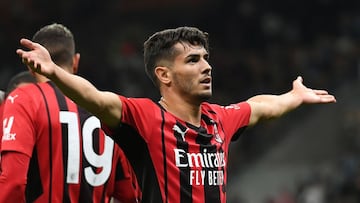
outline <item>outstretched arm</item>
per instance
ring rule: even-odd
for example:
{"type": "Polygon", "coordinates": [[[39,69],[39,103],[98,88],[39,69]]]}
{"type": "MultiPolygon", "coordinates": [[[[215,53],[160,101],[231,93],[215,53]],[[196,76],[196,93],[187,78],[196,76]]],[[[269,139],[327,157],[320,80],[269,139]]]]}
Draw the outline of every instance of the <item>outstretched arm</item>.
{"type": "Polygon", "coordinates": [[[87,80],[79,76],[71,74],[67,72],[52,61],[49,53],[46,48],[37,43],[35,43],[27,39],[21,39],[19,43],[30,50],[28,51],[19,48],[16,52],[22,59],[22,61],[30,70],[45,76],[51,80],[61,89],[63,93],[85,109],[92,113],[109,126],[115,126],[120,122],[122,105],[120,100],[117,95],[111,92],[100,91],[87,80]]]}
{"type": "Polygon", "coordinates": [[[302,104],[313,104],[328,103],[332,103],[336,102],[335,97],[324,90],[317,90],[308,88],[302,84],[303,80],[300,76],[297,79],[293,81],[293,86],[292,90],[284,94],[280,95],[258,95],[251,98],[247,100],[251,107],[251,112],[250,121],[249,125],[254,125],[260,120],[279,117],[292,110],[298,107],[302,104]]]}

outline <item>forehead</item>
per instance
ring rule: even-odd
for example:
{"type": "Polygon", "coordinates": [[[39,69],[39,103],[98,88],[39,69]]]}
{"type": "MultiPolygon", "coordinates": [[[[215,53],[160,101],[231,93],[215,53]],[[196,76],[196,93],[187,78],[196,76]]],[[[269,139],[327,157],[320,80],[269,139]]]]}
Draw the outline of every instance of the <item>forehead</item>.
{"type": "Polygon", "coordinates": [[[208,54],[205,48],[201,45],[193,45],[189,43],[183,42],[179,42],[174,45],[174,49],[176,53],[176,56],[179,57],[179,56],[186,57],[189,55],[204,55],[208,54]]]}

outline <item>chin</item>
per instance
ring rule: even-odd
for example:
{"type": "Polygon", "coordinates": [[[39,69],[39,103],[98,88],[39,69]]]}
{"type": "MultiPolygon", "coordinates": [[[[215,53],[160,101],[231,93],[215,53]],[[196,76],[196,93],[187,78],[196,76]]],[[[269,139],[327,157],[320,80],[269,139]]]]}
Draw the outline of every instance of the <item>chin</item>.
{"type": "Polygon", "coordinates": [[[212,93],[208,93],[204,94],[200,94],[199,97],[201,101],[205,101],[209,100],[212,96],[212,93]]]}

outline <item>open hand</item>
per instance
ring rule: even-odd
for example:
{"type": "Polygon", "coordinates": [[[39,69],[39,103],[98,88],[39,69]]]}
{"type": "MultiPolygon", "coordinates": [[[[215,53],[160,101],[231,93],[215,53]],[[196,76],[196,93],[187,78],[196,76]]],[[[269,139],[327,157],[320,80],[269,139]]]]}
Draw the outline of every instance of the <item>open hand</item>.
{"type": "Polygon", "coordinates": [[[19,43],[30,50],[26,51],[22,49],[17,49],[16,52],[22,59],[22,62],[32,71],[38,73],[47,77],[53,74],[54,70],[53,66],[54,64],[49,53],[47,49],[41,45],[37,43],[35,43],[27,39],[21,39],[19,43]]]}
{"type": "Polygon", "coordinates": [[[292,92],[302,99],[303,103],[331,103],[336,102],[336,100],[334,96],[329,94],[326,90],[320,90],[308,88],[307,87],[303,85],[303,81],[302,77],[299,76],[296,80],[293,81],[293,88],[292,92]]]}

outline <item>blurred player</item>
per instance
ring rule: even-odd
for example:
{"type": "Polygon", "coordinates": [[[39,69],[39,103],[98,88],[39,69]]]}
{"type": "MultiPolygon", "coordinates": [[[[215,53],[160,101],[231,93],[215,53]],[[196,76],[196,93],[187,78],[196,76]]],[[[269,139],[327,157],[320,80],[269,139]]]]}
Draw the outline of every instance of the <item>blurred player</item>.
{"type": "Polygon", "coordinates": [[[5,97],[12,91],[18,87],[22,87],[21,86],[33,83],[36,83],[36,80],[34,76],[28,71],[23,71],[16,74],[12,77],[8,83],[5,93],[5,97]]]}
{"type": "MultiPolygon", "coordinates": [[[[37,82],[36,81],[33,75],[28,71],[23,71],[21,72],[16,74],[12,77],[8,83],[7,87],[4,93],[4,99],[6,98],[8,94],[16,88],[21,86],[33,83],[37,82]]],[[[3,118],[2,117],[4,105],[4,102],[0,102],[0,118],[3,118]]],[[[0,138],[2,138],[2,134],[3,134],[2,128],[1,127],[0,134],[0,138]]],[[[1,142],[0,144],[0,151],[1,149],[1,142]]],[[[1,159],[1,155],[0,157],[1,159]]],[[[3,119],[0,119],[1,120],[3,119]]]]}
{"type": "MultiPolygon", "coordinates": [[[[0,202],[89,202],[110,202],[112,197],[123,203],[137,202],[141,201],[141,194],[133,171],[122,151],[110,137],[106,136],[100,128],[100,121],[63,95],[57,87],[45,77],[35,74],[36,79],[39,83],[18,88],[10,93],[5,103],[3,118],[3,132],[1,153],[0,196],[0,202]]],[[[33,40],[45,46],[49,51],[54,62],[70,74],[76,73],[80,57],[75,51],[75,45],[72,33],[64,26],[60,24],[52,24],[42,28],[34,35],[33,40]]]]}
{"type": "MultiPolygon", "coordinates": [[[[33,70],[49,78],[67,95],[80,105],[97,115],[104,124],[104,129],[114,133],[124,127],[133,129],[143,141],[143,145],[138,145],[134,153],[145,154],[144,162],[135,167],[136,172],[142,166],[142,173],[138,177],[143,185],[143,202],[186,203],[226,203],[226,188],[228,151],[231,141],[236,140],[238,133],[242,132],[247,126],[255,125],[258,121],[278,117],[304,104],[332,103],[336,101],[335,97],[324,90],[317,90],[305,87],[301,76],[294,80],[290,91],[280,95],[258,95],[232,105],[224,106],[207,102],[212,95],[212,68],[209,63],[208,34],[193,27],[180,27],[175,29],[169,29],[158,32],[151,36],[144,44],[144,58],[146,71],[148,75],[159,89],[161,97],[157,103],[147,98],[129,98],[106,91],[100,91],[88,81],[81,77],[69,74],[53,63],[46,49],[40,45],[25,39],[21,39],[21,44],[31,50],[25,51],[20,49],[16,52],[21,56],[24,63],[33,70]]],[[[134,144],[136,137],[126,134],[113,134],[121,143],[123,138],[130,138],[134,144]]]]}

